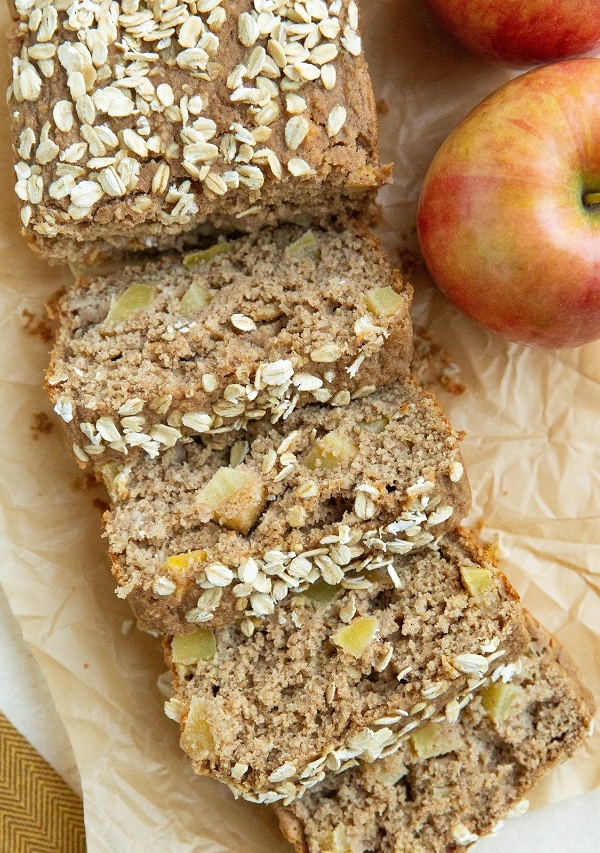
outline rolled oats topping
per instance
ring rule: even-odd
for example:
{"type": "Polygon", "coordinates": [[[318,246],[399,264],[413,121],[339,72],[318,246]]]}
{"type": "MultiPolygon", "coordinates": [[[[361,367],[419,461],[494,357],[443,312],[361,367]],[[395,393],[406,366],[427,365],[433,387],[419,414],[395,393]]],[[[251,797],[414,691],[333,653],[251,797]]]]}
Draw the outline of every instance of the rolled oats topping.
{"type": "Polygon", "coordinates": [[[183,231],[208,218],[233,221],[247,212],[251,221],[282,219],[300,197],[307,213],[323,217],[327,208],[360,210],[387,176],[377,162],[374,102],[362,50],[356,4],[351,0],[315,3],[310,0],[187,0],[177,3],[142,0],[75,0],[70,4],[57,0],[16,0],[17,19],[11,35],[13,58],[9,100],[13,130],[20,163],[34,170],[36,188],[25,199],[21,184],[17,189],[25,225],[45,253],[77,256],[75,222],[80,226],[79,240],[128,246],[125,230],[134,222],[151,242],[183,231]],[[37,123],[36,107],[42,101],[51,107],[44,124],[37,123]],[[338,146],[331,181],[330,138],[338,146]],[[343,85],[351,75],[353,86],[343,85]]]}

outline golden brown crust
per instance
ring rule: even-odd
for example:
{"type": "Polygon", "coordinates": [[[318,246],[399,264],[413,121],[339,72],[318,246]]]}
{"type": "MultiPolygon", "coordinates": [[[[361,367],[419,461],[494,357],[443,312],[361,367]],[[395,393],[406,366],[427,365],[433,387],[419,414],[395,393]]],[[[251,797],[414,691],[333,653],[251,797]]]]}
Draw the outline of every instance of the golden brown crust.
{"type": "Polygon", "coordinates": [[[595,700],[591,692],[582,682],[578,667],[572,657],[556,637],[552,635],[546,628],[527,611],[524,611],[527,630],[530,636],[531,643],[549,659],[554,660],[570,684],[570,688],[578,698],[578,703],[582,714],[586,717],[588,727],[591,723],[595,710],[595,700]]]}
{"type": "Polygon", "coordinates": [[[299,818],[286,809],[276,805],[274,807],[279,823],[280,830],[286,839],[294,846],[296,853],[309,853],[302,823],[299,818]]]}

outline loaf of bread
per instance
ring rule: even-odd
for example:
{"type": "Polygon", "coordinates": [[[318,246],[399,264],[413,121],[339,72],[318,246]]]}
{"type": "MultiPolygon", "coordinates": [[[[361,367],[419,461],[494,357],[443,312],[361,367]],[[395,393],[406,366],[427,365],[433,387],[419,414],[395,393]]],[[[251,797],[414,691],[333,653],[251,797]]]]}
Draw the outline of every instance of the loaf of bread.
{"type": "Polygon", "coordinates": [[[519,662],[485,687],[463,710],[455,723],[437,717],[426,727],[410,735],[397,752],[379,761],[363,763],[341,775],[331,775],[286,808],[277,805],[281,829],[299,853],[455,853],[499,828],[502,821],[512,813],[517,814],[528,806],[524,799],[534,784],[556,764],[569,758],[589,733],[595,706],[564,649],[531,616],[527,618],[530,641],[519,662]]]}
{"type": "Polygon", "coordinates": [[[178,444],[154,459],[140,460],[132,466],[110,462],[101,468],[112,503],[104,519],[120,595],[127,598],[142,625],[163,635],[191,631],[201,621],[218,627],[243,617],[270,614],[281,599],[320,578],[335,585],[346,575],[427,546],[460,522],[469,510],[470,493],[459,450],[460,435],[453,431],[433,398],[408,379],[343,406],[311,405],[295,410],[285,421],[255,421],[236,442],[227,444],[227,433],[178,444]]]}
{"type": "Polygon", "coordinates": [[[376,216],[375,195],[391,174],[378,160],[376,107],[363,53],[357,0],[80,0],[14,0],[15,20],[8,35],[13,69],[8,102],[22,229],[31,247],[49,261],[70,262],[79,277],[54,307],[57,333],[45,386],[80,465],[105,482],[111,503],[104,519],[118,595],[128,600],[140,627],[162,636],[174,691],[164,710],[180,727],[180,741],[196,772],[224,781],[236,795],[261,804],[277,803],[281,829],[299,853],[445,853],[469,845],[495,827],[552,765],[571,754],[590,726],[593,703],[561,649],[520,607],[519,598],[490,555],[460,525],[470,506],[470,491],[459,449],[460,440],[433,398],[411,377],[411,292],[366,229],[376,216]]]}
{"type": "Polygon", "coordinates": [[[181,747],[190,755],[195,770],[226,782],[235,793],[259,803],[290,801],[304,795],[329,772],[335,774],[366,761],[393,755],[410,735],[440,715],[453,722],[464,705],[496,675],[509,673],[528,639],[519,599],[508,582],[464,530],[443,538],[436,546],[409,556],[391,556],[388,565],[347,576],[336,586],[320,584],[282,602],[274,612],[260,619],[246,616],[240,623],[214,632],[202,625],[195,634],[175,638],[165,646],[175,691],[165,710],[181,723],[181,747]]]}
{"type": "Polygon", "coordinates": [[[150,459],[182,439],[239,431],[263,416],[273,423],[287,419],[296,406],[319,402],[341,407],[408,372],[412,346],[410,312],[411,292],[384,256],[375,237],[354,231],[307,231],[291,226],[214,245],[186,256],[168,256],[91,279],[83,277],[65,294],[55,309],[57,335],[46,382],[48,393],[66,425],[77,459],[83,467],[90,459],[103,463],[112,458],[131,460],[138,453],[150,459]]]}
{"type": "Polygon", "coordinates": [[[90,261],[119,250],[165,249],[208,233],[251,230],[288,221],[311,223],[349,219],[370,209],[378,187],[388,180],[389,170],[380,166],[377,155],[377,123],[371,83],[362,49],[356,0],[197,0],[193,3],[159,3],[137,0],[115,2],[34,4],[25,0],[15,0],[17,19],[9,35],[13,74],[9,92],[9,113],[23,228],[31,246],[49,260],[90,261]]]}

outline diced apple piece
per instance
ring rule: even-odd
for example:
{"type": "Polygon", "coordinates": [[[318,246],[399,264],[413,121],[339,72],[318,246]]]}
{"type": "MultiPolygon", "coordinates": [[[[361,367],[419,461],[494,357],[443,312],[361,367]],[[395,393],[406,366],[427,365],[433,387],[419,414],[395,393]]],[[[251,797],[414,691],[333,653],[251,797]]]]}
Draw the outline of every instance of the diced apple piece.
{"type": "Polygon", "coordinates": [[[385,429],[389,422],[387,418],[382,417],[366,422],[357,422],[357,426],[365,430],[374,434],[381,434],[385,429]]]}
{"type": "Polygon", "coordinates": [[[352,170],[349,174],[345,184],[349,190],[363,190],[367,187],[378,187],[380,180],[375,169],[372,165],[363,165],[352,170]]]}
{"type": "Polygon", "coordinates": [[[448,723],[432,723],[427,724],[411,733],[411,742],[418,757],[423,759],[435,757],[459,750],[463,747],[464,743],[457,729],[448,723]]]}
{"type": "Polygon", "coordinates": [[[115,502],[119,500],[123,500],[127,498],[129,493],[127,486],[131,473],[131,469],[119,462],[108,462],[101,466],[100,471],[103,481],[111,499],[115,502]]]}
{"type": "Polygon", "coordinates": [[[501,683],[496,682],[483,689],[480,694],[483,707],[494,724],[497,724],[503,721],[509,713],[511,707],[517,698],[522,694],[522,690],[519,686],[508,683],[501,683]]]}
{"type": "Polygon", "coordinates": [[[305,526],[307,518],[307,510],[301,505],[294,505],[286,512],[286,520],[289,525],[295,529],[299,529],[305,526]]]}
{"type": "Polygon", "coordinates": [[[206,284],[198,281],[193,281],[180,301],[180,309],[182,314],[188,315],[205,308],[212,301],[212,296],[206,284]]]}
{"type": "Polygon", "coordinates": [[[212,510],[214,519],[220,524],[229,529],[237,531],[245,535],[250,531],[265,507],[266,501],[266,489],[260,474],[238,467],[234,469],[227,467],[221,467],[198,493],[199,502],[206,505],[212,510]]]}
{"type": "Polygon", "coordinates": [[[304,459],[304,465],[311,470],[321,468],[327,470],[350,463],[357,453],[357,449],[351,440],[344,434],[332,431],[316,441],[304,459]]]}
{"type": "Polygon", "coordinates": [[[341,590],[341,586],[329,584],[321,578],[316,581],[307,588],[302,594],[314,603],[324,607],[328,606],[336,597],[341,590]]]}
{"type": "Polygon", "coordinates": [[[195,696],[191,701],[188,713],[181,736],[181,747],[197,760],[209,760],[213,761],[216,757],[215,745],[208,721],[206,719],[206,708],[204,700],[199,697],[195,696]]]}
{"type": "Polygon", "coordinates": [[[363,577],[366,581],[370,581],[372,583],[379,583],[383,580],[389,577],[385,567],[383,568],[379,567],[374,569],[366,569],[360,572],[361,577],[363,577]]]}
{"type": "Polygon", "coordinates": [[[395,786],[400,779],[407,775],[408,769],[402,760],[396,753],[385,758],[375,761],[369,768],[369,772],[383,785],[390,788],[395,786]]]}
{"type": "Polygon", "coordinates": [[[430,795],[432,799],[440,801],[447,800],[453,791],[453,787],[450,785],[438,785],[434,784],[433,789],[430,795]]]}
{"type": "Polygon", "coordinates": [[[105,486],[110,493],[112,489],[115,479],[120,472],[121,468],[120,464],[114,461],[113,462],[109,462],[102,465],[100,470],[105,486]]]}
{"type": "Polygon", "coordinates": [[[155,286],[137,282],[133,282],[117,299],[112,298],[110,307],[104,322],[108,324],[117,324],[121,322],[134,312],[143,310],[149,307],[156,295],[157,291],[155,286]]]}
{"type": "Polygon", "coordinates": [[[498,591],[491,570],[479,567],[464,565],[460,568],[463,583],[469,593],[479,602],[488,605],[494,602],[498,597],[498,591]]]}
{"type": "Polygon", "coordinates": [[[191,634],[173,637],[171,645],[173,663],[187,666],[195,664],[199,661],[211,660],[215,656],[217,649],[216,641],[214,633],[210,629],[201,626],[198,630],[191,634]]]}
{"type": "Polygon", "coordinates": [[[346,830],[343,825],[338,825],[325,839],[322,853],[353,853],[352,848],[349,842],[346,830]]]}
{"type": "Polygon", "coordinates": [[[230,243],[226,241],[222,241],[214,244],[206,249],[195,251],[185,257],[183,261],[184,266],[188,269],[193,268],[229,251],[230,247],[230,243]]]}
{"type": "Polygon", "coordinates": [[[390,286],[386,286],[369,290],[365,294],[365,300],[367,308],[371,313],[379,317],[388,317],[394,314],[405,304],[405,300],[390,286]]]}
{"type": "Polygon", "coordinates": [[[312,231],[308,231],[286,247],[285,254],[288,256],[301,259],[306,258],[313,260],[319,260],[321,256],[321,251],[316,238],[312,231]]]}
{"type": "Polygon", "coordinates": [[[207,556],[207,552],[203,550],[198,550],[169,556],[166,561],[167,567],[178,572],[184,572],[196,563],[205,561],[207,556]]]}
{"type": "Polygon", "coordinates": [[[361,657],[371,642],[375,639],[378,629],[378,622],[376,618],[371,616],[367,617],[357,617],[351,623],[340,628],[332,637],[334,643],[346,652],[357,659],[361,657]]]}

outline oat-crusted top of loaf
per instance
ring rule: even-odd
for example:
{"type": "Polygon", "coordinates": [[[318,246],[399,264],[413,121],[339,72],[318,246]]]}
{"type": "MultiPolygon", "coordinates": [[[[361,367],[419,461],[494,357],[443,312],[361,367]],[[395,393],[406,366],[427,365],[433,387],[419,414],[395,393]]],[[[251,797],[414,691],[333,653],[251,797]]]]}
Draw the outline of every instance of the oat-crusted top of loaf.
{"type": "Polygon", "coordinates": [[[56,0],[52,3],[16,0],[19,19],[12,32],[13,78],[9,91],[16,158],[17,193],[23,202],[21,217],[24,226],[45,239],[61,235],[75,222],[83,235],[92,236],[118,222],[134,224],[149,220],[174,231],[204,217],[224,200],[241,225],[265,190],[285,184],[331,180],[346,180],[357,189],[382,183],[376,159],[376,128],[371,87],[363,57],[356,0],[197,0],[148,2],[144,0],[56,0]]]}
{"type": "Polygon", "coordinates": [[[491,719],[480,697],[475,697],[451,727],[441,723],[436,754],[420,758],[410,737],[396,754],[373,764],[364,764],[338,777],[331,776],[279,813],[281,828],[298,853],[449,853],[465,848],[499,826],[500,820],[527,809],[527,801],[522,801],[533,785],[557,763],[568,758],[586,737],[594,712],[593,701],[565,651],[530,615],[526,615],[530,641],[507,687],[514,700],[506,715],[491,719]]]}

